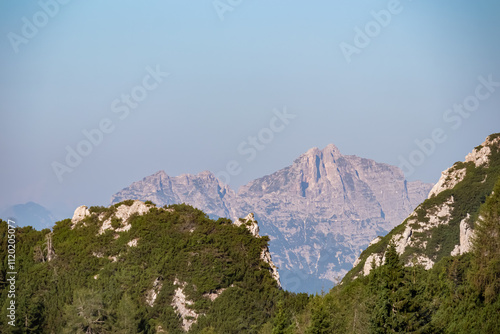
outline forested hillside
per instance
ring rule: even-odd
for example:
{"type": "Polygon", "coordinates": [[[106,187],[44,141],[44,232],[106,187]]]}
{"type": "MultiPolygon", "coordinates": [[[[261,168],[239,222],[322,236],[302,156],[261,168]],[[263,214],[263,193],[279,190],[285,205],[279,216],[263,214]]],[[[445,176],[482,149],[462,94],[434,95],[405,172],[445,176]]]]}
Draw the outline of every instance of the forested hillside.
{"type": "MultiPolygon", "coordinates": [[[[173,205],[167,208],[157,208],[151,204],[147,205],[149,212],[142,214],[134,213],[125,221],[117,217],[122,209],[132,205],[134,201],[126,201],[108,208],[91,207],[81,220],[64,220],[57,223],[53,230],[36,231],[29,227],[16,229],[15,327],[8,324],[9,291],[7,245],[8,228],[6,222],[0,222],[0,234],[2,238],[0,275],[2,308],[0,320],[0,333],[137,333],[180,333],[188,329],[194,333],[256,333],[274,314],[278,300],[287,301],[292,296],[279,289],[278,283],[272,278],[269,264],[261,259],[261,254],[267,247],[268,238],[253,236],[245,225],[237,226],[227,219],[211,220],[202,212],[186,205],[173,205]]],[[[301,295],[298,309],[307,302],[307,295],[301,295]]]]}

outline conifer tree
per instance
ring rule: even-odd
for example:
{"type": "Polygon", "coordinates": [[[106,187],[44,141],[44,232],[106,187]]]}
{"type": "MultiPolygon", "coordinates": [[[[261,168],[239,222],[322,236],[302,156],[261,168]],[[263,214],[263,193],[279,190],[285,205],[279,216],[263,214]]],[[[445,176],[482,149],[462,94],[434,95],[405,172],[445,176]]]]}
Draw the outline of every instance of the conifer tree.
{"type": "Polygon", "coordinates": [[[106,313],[101,294],[89,289],[84,288],[75,290],[72,304],[66,306],[64,314],[66,319],[66,324],[65,331],[68,333],[84,333],[88,334],[101,333],[106,333],[106,313]]]}
{"type": "Polygon", "coordinates": [[[307,329],[307,334],[320,334],[333,333],[332,326],[330,318],[331,316],[327,310],[326,306],[323,300],[318,300],[315,306],[312,311],[312,317],[311,326],[307,329]]]}
{"type": "Polygon", "coordinates": [[[397,252],[394,244],[390,243],[387,251],[385,255],[385,262],[381,269],[378,286],[379,289],[376,303],[372,315],[372,328],[375,333],[399,333],[397,332],[412,333],[417,332],[424,333],[430,330],[426,324],[430,321],[427,317],[427,313],[417,297],[417,287],[412,281],[410,272],[406,272],[397,252]]]}
{"type": "Polygon", "coordinates": [[[500,292],[500,178],[495,185],[493,192],[482,206],[480,212],[478,222],[475,227],[475,236],[473,239],[473,249],[475,261],[475,270],[472,276],[474,284],[484,298],[487,303],[492,303],[497,299],[500,292]]]}

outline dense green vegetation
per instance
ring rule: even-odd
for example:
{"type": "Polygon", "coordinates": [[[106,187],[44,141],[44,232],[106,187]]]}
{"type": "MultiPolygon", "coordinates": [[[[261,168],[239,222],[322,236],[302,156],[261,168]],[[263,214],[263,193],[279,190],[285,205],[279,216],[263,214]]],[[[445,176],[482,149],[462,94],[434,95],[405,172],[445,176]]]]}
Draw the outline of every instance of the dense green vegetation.
{"type": "MultiPolygon", "coordinates": [[[[8,289],[7,274],[7,223],[0,221],[0,234],[2,242],[0,249],[0,280],[2,308],[0,318],[0,333],[154,333],[159,327],[169,333],[180,333],[182,321],[170,304],[176,288],[173,281],[185,282],[184,295],[194,303],[188,307],[200,315],[197,322],[191,329],[192,333],[206,332],[210,329],[218,333],[256,333],[274,314],[279,301],[299,311],[309,302],[306,294],[291,301],[294,295],[280,290],[268,271],[268,264],[260,260],[260,254],[268,241],[268,237],[256,238],[243,226],[237,227],[228,219],[211,220],[202,212],[186,205],[173,205],[166,209],[152,207],[148,214],[131,217],[131,230],[118,234],[110,229],[99,236],[100,221],[98,215],[108,218],[119,205],[110,208],[92,207],[90,211],[96,213],[86,218],[73,229],[70,219],[58,222],[52,230],[35,231],[29,227],[16,229],[16,314],[15,327],[7,324],[8,289]],[[152,308],[146,303],[147,295],[157,279],[162,285],[152,308]],[[48,262],[48,240],[50,236],[56,257],[48,262]],[[203,294],[227,289],[213,302],[203,294]],[[136,248],[126,244],[134,239],[138,240],[136,248]]],[[[114,218],[111,225],[119,226],[122,222],[114,218]]],[[[123,202],[128,206],[133,202],[123,202]]]]}

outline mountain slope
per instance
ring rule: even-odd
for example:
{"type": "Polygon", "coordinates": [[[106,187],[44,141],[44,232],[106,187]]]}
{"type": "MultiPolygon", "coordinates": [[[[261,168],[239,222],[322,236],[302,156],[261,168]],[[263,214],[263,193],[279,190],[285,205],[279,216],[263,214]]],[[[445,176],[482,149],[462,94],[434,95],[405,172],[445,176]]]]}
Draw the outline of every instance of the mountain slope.
{"type": "Polygon", "coordinates": [[[169,177],[162,171],[135,183],[112,196],[112,203],[126,199],[150,200],[159,205],[185,202],[206,212],[213,217],[228,217],[234,219],[253,211],[263,230],[271,239],[270,250],[279,268],[284,288],[293,291],[305,291],[313,293],[332,286],[332,282],[346,273],[363,248],[377,235],[385,233],[398,224],[428,195],[431,185],[418,182],[406,182],[402,171],[396,167],[357,157],[342,155],[334,145],[329,145],[322,150],[314,148],[302,155],[290,166],[242,186],[237,193],[219,181],[209,171],[195,175],[183,175],[176,177],[169,177]]]}
{"type": "Polygon", "coordinates": [[[491,193],[495,183],[500,176],[500,134],[492,134],[483,143],[467,155],[464,162],[458,162],[443,172],[440,179],[430,192],[428,198],[415,209],[403,223],[395,228],[386,236],[373,241],[372,245],[361,254],[349,276],[367,275],[374,265],[380,265],[383,261],[384,254],[388,244],[392,241],[396,246],[398,252],[406,265],[420,264],[429,269],[444,256],[457,255],[467,253],[470,249],[474,226],[479,218],[479,210],[481,205],[491,193]]]}
{"type": "MultiPolygon", "coordinates": [[[[160,208],[137,201],[125,201],[110,207],[78,207],[73,218],[57,222],[52,231],[36,231],[28,227],[16,229],[16,261],[14,275],[11,268],[7,269],[7,238],[3,238],[0,253],[0,292],[3,302],[0,332],[89,333],[154,333],[158,332],[179,333],[187,331],[198,333],[209,329],[218,333],[254,333],[271,316],[277,299],[287,294],[280,290],[267,249],[268,237],[259,237],[257,225],[251,216],[234,225],[229,219],[210,220],[203,212],[186,205],[174,205],[167,208],[160,208]],[[8,325],[9,281],[15,277],[16,328],[8,325]]],[[[5,236],[8,232],[6,223],[0,220],[0,235],[5,236]]]]}

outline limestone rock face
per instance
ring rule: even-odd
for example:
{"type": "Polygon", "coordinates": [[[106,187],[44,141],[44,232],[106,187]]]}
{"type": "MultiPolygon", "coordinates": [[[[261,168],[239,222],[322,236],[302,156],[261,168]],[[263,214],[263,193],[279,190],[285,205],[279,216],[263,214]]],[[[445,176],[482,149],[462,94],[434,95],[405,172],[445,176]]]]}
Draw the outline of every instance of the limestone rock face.
{"type": "Polygon", "coordinates": [[[112,204],[127,199],[150,200],[160,206],[167,204],[186,203],[202,210],[214,218],[225,217],[235,220],[251,211],[259,222],[260,233],[271,237],[270,250],[274,261],[279,268],[282,285],[289,291],[314,293],[332,286],[334,282],[348,271],[359,254],[377,235],[383,235],[405,219],[414,208],[425,199],[432,185],[419,182],[407,182],[401,170],[397,167],[354,156],[342,155],[336,146],[331,144],[323,149],[313,148],[295,160],[293,164],[274,173],[252,181],[240,188],[237,193],[222,183],[209,172],[203,172],[199,174],[170,177],[162,170],[139,181],[120,191],[112,197],[112,204]]]}
{"type": "MultiPolygon", "coordinates": [[[[96,216],[98,220],[102,224],[99,230],[99,234],[105,233],[105,231],[110,229],[116,232],[122,232],[127,231],[132,227],[128,222],[131,216],[135,214],[142,215],[148,212],[153,205],[144,203],[136,199],[131,205],[123,204],[117,207],[115,211],[104,221],[105,214],[103,213],[98,214],[90,212],[87,206],[81,206],[76,209],[72,221],[72,229],[76,227],[78,223],[82,221],[85,217],[92,216],[96,216]],[[112,221],[116,219],[120,221],[120,227],[116,228],[116,229],[112,227],[112,221]]],[[[137,240],[131,244],[128,246],[137,246],[137,240]]],[[[115,237],[116,239],[119,235],[117,233],[115,237]]]]}
{"type": "Polygon", "coordinates": [[[72,218],[72,227],[76,226],[75,225],[86,217],[90,215],[90,212],[87,207],[87,206],[82,205],[84,206],[81,206],[76,209],[72,218]]]}
{"type": "Polygon", "coordinates": [[[452,167],[442,172],[439,181],[434,185],[429,194],[428,197],[429,198],[436,195],[445,190],[451,189],[457,184],[463,180],[466,174],[466,169],[465,167],[458,169],[452,167]]]}
{"type": "Polygon", "coordinates": [[[271,275],[275,280],[276,281],[279,288],[281,288],[280,276],[276,267],[272,260],[272,257],[268,247],[265,247],[262,251],[260,257],[262,260],[269,264],[269,270],[271,274],[271,275]]]}
{"type": "Polygon", "coordinates": [[[452,256],[461,255],[470,251],[472,246],[472,240],[474,233],[470,225],[470,215],[466,215],[468,216],[460,222],[460,244],[456,245],[454,249],[451,253],[452,256]]]}
{"type": "Polygon", "coordinates": [[[151,289],[147,292],[146,299],[146,303],[152,308],[157,297],[160,292],[163,285],[161,277],[157,277],[159,278],[156,278],[151,289]]]}
{"type": "MultiPolygon", "coordinates": [[[[399,255],[402,255],[408,247],[426,248],[426,241],[420,242],[419,238],[415,238],[412,234],[428,231],[441,225],[447,225],[451,219],[452,206],[454,202],[453,195],[444,202],[429,209],[425,216],[426,220],[422,222],[418,220],[416,212],[414,212],[408,217],[406,226],[403,232],[395,234],[392,238],[392,242],[393,242],[399,255]]],[[[407,261],[405,264],[409,266],[416,264],[422,265],[425,269],[429,269],[433,266],[434,261],[426,256],[421,254],[414,257],[411,261],[407,261]]],[[[368,275],[373,268],[368,263],[368,258],[365,263],[363,271],[364,275],[368,275]]],[[[356,264],[360,262],[362,259],[357,259],[356,264]]]]}
{"type": "MultiPolygon", "coordinates": [[[[419,254],[419,255],[415,257],[415,264],[417,264],[423,266],[425,270],[428,270],[432,268],[434,264],[434,261],[423,255],[419,254]]],[[[409,266],[413,266],[413,262],[411,262],[407,264],[409,266]]]]}
{"type": "Polygon", "coordinates": [[[112,219],[115,218],[122,220],[122,226],[116,229],[115,231],[118,232],[128,231],[131,226],[128,222],[128,220],[133,214],[137,214],[142,215],[149,211],[150,207],[141,201],[135,200],[132,205],[128,206],[128,205],[123,204],[119,206],[114,214],[105,221],[103,223],[100,229],[99,234],[103,234],[107,229],[113,229],[111,223],[112,219]]]}
{"type": "MultiPolygon", "coordinates": [[[[439,180],[429,193],[428,198],[430,198],[447,189],[452,189],[457,184],[462,181],[466,174],[466,170],[465,166],[458,168],[454,166],[442,172],[439,180]]],[[[465,163],[472,162],[477,167],[483,166],[489,164],[492,146],[500,146],[500,137],[495,138],[490,136],[483,142],[483,144],[477,147],[465,157],[465,163]]]]}
{"type": "Polygon", "coordinates": [[[51,232],[46,235],[46,247],[47,257],[46,257],[48,262],[52,261],[56,256],[53,245],[52,236],[53,238],[53,232],[51,232]]]}
{"type": "Polygon", "coordinates": [[[472,240],[474,233],[474,232],[471,228],[468,222],[468,217],[461,221],[460,226],[460,254],[463,254],[468,252],[471,251],[472,244],[472,240]]]}
{"type": "Polygon", "coordinates": [[[399,235],[397,235],[393,237],[393,241],[395,241],[396,249],[397,253],[400,255],[404,252],[405,248],[410,244],[412,233],[413,232],[411,227],[407,226],[403,233],[399,235]]]}
{"type": "Polygon", "coordinates": [[[500,146],[500,137],[495,137],[489,136],[482,145],[476,148],[470,153],[466,156],[465,161],[468,162],[474,162],[475,166],[478,167],[484,165],[488,165],[490,160],[491,150],[492,145],[497,147],[500,146]]]}
{"type": "Polygon", "coordinates": [[[375,244],[382,240],[383,239],[379,236],[378,236],[370,242],[369,245],[370,246],[375,244]]]}
{"type": "Polygon", "coordinates": [[[254,237],[260,237],[259,232],[259,227],[257,221],[256,221],[253,213],[249,213],[244,219],[238,219],[233,222],[236,226],[240,226],[244,224],[245,224],[246,227],[254,237]]]}
{"type": "Polygon", "coordinates": [[[379,255],[381,254],[371,254],[367,259],[364,265],[363,269],[363,273],[366,277],[371,271],[371,270],[376,268],[383,264],[385,260],[385,255],[383,256],[379,255]]]}
{"type": "Polygon", "coordinates": [[[182,329],[187,332],[191,327],[197,321],[198,315],[194,310],[188,307],[188,306],[193,304],[193,301],[187,299],[184,293],[184,288],[187,283],[185,282],[179,282],[176,278],[174,285],[178,286],[173,297],[171,305],[175,308],[182,320],[182,329]]]}

